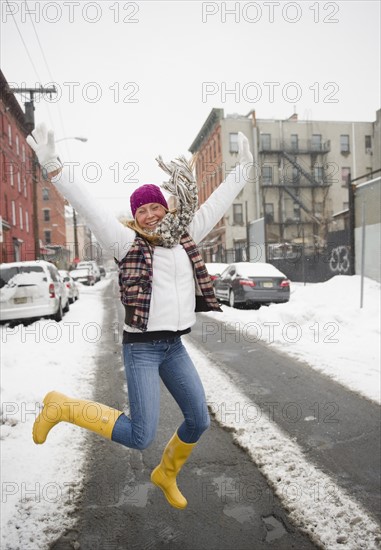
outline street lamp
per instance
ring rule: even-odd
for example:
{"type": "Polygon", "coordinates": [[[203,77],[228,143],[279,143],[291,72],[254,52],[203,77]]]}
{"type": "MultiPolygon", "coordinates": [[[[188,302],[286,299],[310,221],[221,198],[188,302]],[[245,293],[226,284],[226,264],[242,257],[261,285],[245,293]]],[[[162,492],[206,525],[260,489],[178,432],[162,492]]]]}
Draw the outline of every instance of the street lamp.
{"type": "Polygon", "coordinates": [[[88,140],[87,138],[83,137],[65,137],[57,140],[54,142],[56,143],[60,142],[64,140],[69,140],[71,139],[78,140],[82,142],[87,142],[88,140]]]}

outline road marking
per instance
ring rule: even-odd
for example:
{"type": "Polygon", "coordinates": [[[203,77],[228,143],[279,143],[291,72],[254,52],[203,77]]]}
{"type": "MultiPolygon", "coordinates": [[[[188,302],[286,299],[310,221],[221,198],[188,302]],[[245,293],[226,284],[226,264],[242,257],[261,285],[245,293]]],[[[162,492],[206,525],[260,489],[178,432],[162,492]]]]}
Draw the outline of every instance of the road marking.
{"type": "Polygon", "coordinates": [[[380,548],[381,532],[376,520],[352,497],[336,484],[334,479],[307,461],[302,448],[285,434],[275,423],[268,420],[261,414],[252,416],[252,408],[258,413],[258,406],[238,390],[234,382],[212,359],[210,355],[201,351],[185,336],[184,342],[204,384],[208,405],[219,424],[230,429],[234,438],[246,451],[267,479],[288,513],[290,520],[300,529],[308,534],[312,540],[330,550],[336,549],[355,550],[375,550],[380,548]]]}

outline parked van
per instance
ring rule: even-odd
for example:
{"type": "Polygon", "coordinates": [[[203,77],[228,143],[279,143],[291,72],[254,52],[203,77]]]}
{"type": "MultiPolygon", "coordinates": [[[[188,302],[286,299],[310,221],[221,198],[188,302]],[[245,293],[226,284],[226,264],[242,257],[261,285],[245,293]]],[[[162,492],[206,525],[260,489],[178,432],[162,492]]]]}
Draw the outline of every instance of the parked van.
{"type": "Polygon", "coordinates": [[[0,322],[17,321],[27,319],[38,319],[44,317],[48,317],[58,321],[62,319],[63,313],[69,310],[69,297],[62,279],[57,269],[52,263],[43,260],[7,263],[0,264],[0,322]]]}
{"type": "Polygon", "coordinates": [[[88,260],[90,261],[82,261],[77,264],[76,269],[85,268],[91,268],[95,278],[95,282],[99,282],[101,279],[101,273],[98,265],[96,261],[88,260]]]}

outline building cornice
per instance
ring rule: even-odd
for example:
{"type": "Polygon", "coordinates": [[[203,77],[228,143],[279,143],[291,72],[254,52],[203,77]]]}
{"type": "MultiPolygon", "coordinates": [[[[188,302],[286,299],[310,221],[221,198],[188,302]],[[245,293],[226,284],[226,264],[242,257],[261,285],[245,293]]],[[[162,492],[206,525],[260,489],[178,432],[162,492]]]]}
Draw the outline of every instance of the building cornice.
{"type": "Polygon", "coordinates": [[[22,108],[18,102],[14,94],[10,91],[8,83],[4,75],[0,69],[0,98],[3,102],[5,106],[7,111],[9,111],[19,124],[26,136],[29,133],[26,127],[25,118],[25,114],[22,108]]]}
{"type": "Polygon", "coordinates": [[[208,136],[211,132],[215,125],[219,123],[224,117],[224,109],[219,109],[213,108],[203,125],[200,131],[191,145],[188,150],[193,154],[199,150],[202,143],[208,136]]]}

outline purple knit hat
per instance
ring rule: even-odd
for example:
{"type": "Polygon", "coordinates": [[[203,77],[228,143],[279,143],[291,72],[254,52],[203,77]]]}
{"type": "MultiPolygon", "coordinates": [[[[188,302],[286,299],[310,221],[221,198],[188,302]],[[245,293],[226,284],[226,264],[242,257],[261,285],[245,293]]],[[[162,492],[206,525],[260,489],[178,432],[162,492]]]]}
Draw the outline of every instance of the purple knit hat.
{"type": "Polygon", "coordinates": [[[145,184],[134,191],[130,197],[130,204],[133,217],[135,217],[136,210],[141,206],[150,203],[158,203],[168,210],[168,205],[164,196],[158,186],[151,184],[145,184]]]}

